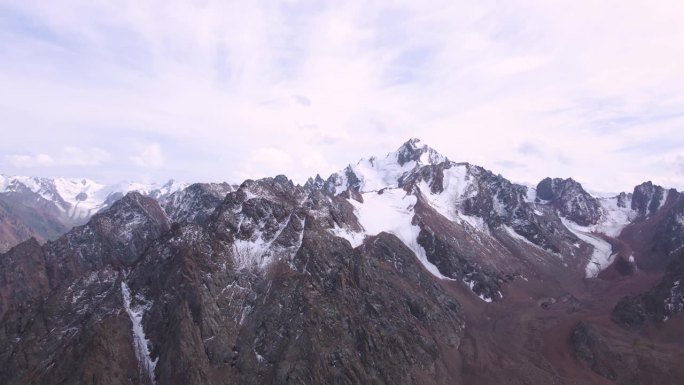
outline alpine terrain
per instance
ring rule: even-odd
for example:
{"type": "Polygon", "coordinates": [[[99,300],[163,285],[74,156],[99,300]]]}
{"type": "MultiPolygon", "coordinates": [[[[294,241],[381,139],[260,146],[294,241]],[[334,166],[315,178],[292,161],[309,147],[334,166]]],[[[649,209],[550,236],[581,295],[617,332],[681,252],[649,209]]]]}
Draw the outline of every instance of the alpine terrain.
{"type": "Polygon", "coordinates": [[[85,224],[92,215],[107,208],[130,191],[135,191],[162,201],[174,193],[183,189],[187,185],[171,180],[162,185],[135,183],[126,182],[113,185],[103,185],[88,179],[44,178],[8,176],[0,174],[0,252],[4,252],[21,242],[33,237],[42,242],[56,239],[74,226],[85,224]]]}
{"type": "Polygon", "coordinates": [[[534,186],[522,186],[477,165],[453,162],[414,138],[387,155],[363,159],[324,179],[318,175],[300,187],[284,176],[245,181],[239,186],[220,184],[166,185],[156,188],[110,188],[87,181],[0,177],[0,233],[8,251],[0,255],[0,384],[41,384],[680,384],[684,378],[684,211],[684,194],[646,182],[614,197],[596,197],[573,179],[546,178],[534,186]]]}

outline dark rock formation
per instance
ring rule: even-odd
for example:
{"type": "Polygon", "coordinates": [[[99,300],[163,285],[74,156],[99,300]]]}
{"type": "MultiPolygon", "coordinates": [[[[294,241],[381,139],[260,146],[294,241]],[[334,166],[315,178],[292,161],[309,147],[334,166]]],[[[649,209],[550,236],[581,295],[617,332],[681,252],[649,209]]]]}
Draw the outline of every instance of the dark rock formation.
{"type": "Polygon", "coordinates": [[[566,179],[554,178],[556,179],[546,178],[537,185],[537,198],[544,201],[549,201],[559,212],[561,216],[565,217],[577,223],[582,226],[588,226],[597,223],[601,217],[601,207],[597,200],[584,190],[582,186],[571,178],[566,179]]]}
{"type": "Polygon", "coordinates": [[[215,184],[217,183],[197,183],[191,185],[184,189],[161,199],[160,202],[170,222],[183,222],[200,223],[205,222],[222,201],[228,193],[235,189],[227,183],[215,184]]]}
{"type": "Polygon", "coordinates": [[[636,296],[628,296],[621,299],[614,308],[611,315],[614,322],[623,327],[633,330],[639,330],[649,322],[660,324],[677,315],[684,312],[684,250],[666,267],[664,276],[656,286],[636,296]]]}
{"type": "Polygon", "coordinates": [[[665,190],[660,186],[654,185],[649,181],[635,187],[632,196],[632,209],[637,211],[641,216],[652,215],[659,209],[665,198],[665,190]]]}
{"type": "Polygon", "coordinates": [[[588,324],[581,322],[573,329],[571,336],[571,342],[578,358],[588,363],[593,371],[602,376],[610,380],[615,380],[617,376],[614,367],[621,361],[621,357],[611,351],[592,329],[588,324]]]}

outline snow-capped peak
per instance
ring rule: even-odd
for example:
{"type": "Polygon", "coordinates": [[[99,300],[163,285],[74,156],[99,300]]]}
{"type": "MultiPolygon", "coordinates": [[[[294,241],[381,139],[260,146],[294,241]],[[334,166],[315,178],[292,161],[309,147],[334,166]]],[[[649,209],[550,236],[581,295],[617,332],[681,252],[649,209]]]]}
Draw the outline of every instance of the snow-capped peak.
{"type": "Polygon", "coordinates": [[[349,188],[356,189],[361,192],[376,191],[386,188],[395,188],[413,171],[422,166],[439,164],[445,162],[449,162],[448,158],[426,145],[420,145],[420,139],[413,138],[400,146],[396,151],[388,153],[385,157],[378,157],[374,156],[362,159],[354,165],[350,165],[343,170],[330,176],[326,182],[326,188],[336,195],[349,188]]]}
{"type": "Polygon", "coordinates": [[[427,145],[421,145],[420,139],[412,138],[403,144],[396,152],[397,162],[402,165],[408,162],[414,161],[422,165],[443,163],[449,161],[446,157],[427,145]]]}
{"type": "Polygon", "coordinates": [[[13,193],[31,192],[52,203],[64,216],[67,221],[76,223],[83,222],[102,209],[109,206],[115,200],[131,191],[137,191],[157,199],[182,189],[188,185],[170,180],[164,184],[148,184],[124,182],[109,185],[101,184],[86,178],[40,178],[36,177],[0,175],[0,193],[13,193]]]}

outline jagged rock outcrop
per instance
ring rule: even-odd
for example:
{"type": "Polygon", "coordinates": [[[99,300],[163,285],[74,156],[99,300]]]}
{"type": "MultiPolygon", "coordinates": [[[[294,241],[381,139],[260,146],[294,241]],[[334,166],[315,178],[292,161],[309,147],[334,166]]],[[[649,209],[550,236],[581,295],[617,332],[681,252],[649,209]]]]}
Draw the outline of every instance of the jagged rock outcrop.
{"type": "Polygon", "coordinates": [[[45,244],[45,250],[48,272],[50,278],[54,285],[75,275],[112,265],[119,267],[131,266],[149,245],[149,241],[158,237],[169,228],[169,223],[163,211],[154,199],[145,197],[134,191],[117,202],[105,213],[97,214],[85,225],[77,227],[56,241],[45,244]]]}
{"type": "Polygon", "coordinates": [[[650,181],[649,181],[635,187],[632,196],[632,209],[637,211],[641,216],[654,215],[664,202],[666,198],[665,189],[660,186],[655,185],[650,181]]]}
{"type": "Polygon", "coordinates": [[[35,239],[31,238],[10,250],[0,258],[0,318],[9,311],[37,308],[40,299],[50,291],[50,282],[48,277],[44,252],[40,245],[35,239]]]}
{"type": "Polygon", "coordinates": [[[34,239],[23,243],[0,257],[3,274],[0,284],[2,303],[0,310],[0,345],[4,347],[0,355],[0,382],[10,384],[33,382],[44,384],[77,383],[88,379],[101,384],[144,383],[145,377],[140,375],[131,338],[131,320],[124,311],[121,284],[126,272],[150,246],[155,240],[169,229],[166,217],[155,200],[136,193],[130,193],[106,211],[93,217],[88,224],[76,228],[56,241],[40,246],[34,239]]]}
{"type": "Polygon", "coordinates": [[[610,380],[615,380],[617,376],[615,368],[622,359],[621,357],[609,349],[605,343],[589,325],[581,321],[572,331],[571,336],[571,342],[577,357],[590,365],[592,370],[598,374],[610,380]]]}
{"type": "MultiPolygon", "coordinates": [[[[644,214],[635,209],[635,213],[639,213],[632,222],[625,226],[620,235],[621,239],[629,243],[632,254],[639,269],[650,271],[663,270],[678,253],[684,250],[684,195],[674,190],[669,190],[666,200],[653,206],[658,208],[654,214],[644,214]]],[[[637,186],[635,193],[641,189],[637,186]]],[[[640,204],[637,209],[644,206],[640,204]]],[[[656,199],[650,202],[658,202],[656,199]]]]}
{"type": "Polygon", "coordinates": [[[439,164],[444,162],[448,162],[448,159],[427,145],[421,145],[420,139],[412,138],[403,144],[397,151],[397,161],[400,166],[404,166],[407,162],[413,162],[425,164],[439,164]]]}
{"type": "Polygon", "coordinates": [[[592,196],[584,190],[580,183],[576,182],[571,178],[566,179],[554,178],[546,178],[537,185],[536,191],[538,199],[549,202],[559,211],[560,215],[569,219],[583,226],[596,225],[601,218],[601,207],[597,199],[592,196]]]}
{"type": "Polygon", "coordinates": [[[666,267],[664,276],[656,286],[636,296],[626,296],[617,303],[611,314],[612,320],[622,327],[632,330],[639,330],[649,323],[661,324],[670,318],[684,312],[684,252],[680,252],[676,258],[666,267]]]}
{"type": "Polygon", "coordinates": [[[169,219],[170,222],[183,222],[200,223],[206,221],[223,200],[228,192],[235,190],[229,183],[197,183],[191,185],[168,196],[160,199],[160,203],[169,219]]]}

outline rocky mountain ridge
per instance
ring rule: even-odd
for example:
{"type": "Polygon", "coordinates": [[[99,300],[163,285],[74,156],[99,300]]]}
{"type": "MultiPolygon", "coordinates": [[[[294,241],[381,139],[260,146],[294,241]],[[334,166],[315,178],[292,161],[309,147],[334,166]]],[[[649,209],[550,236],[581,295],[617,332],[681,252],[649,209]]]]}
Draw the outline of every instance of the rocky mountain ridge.
{"type": "Polygon", "coordinates": [[[680,267],[684,259],[683,194],[646,183],[613,198],[595,198],[573,179],[545,179],[534,189],[519,185],[478,166],[452,162],[414,138],[383,158],[373,156],[324,179],[319,176],[298,187],[285,176],[246,181],[235,188],[228,185],[194,185],[158,200],[132,192],[60,238],[42,245],[30,239],[0,257],[0,382],[10,384],[38,383],[159,384],[383,384],[525,383],[529,384],[666,383],[681,379],[682,339],[668,338],[684,327],[680,267]]]}
{"type": "MultiPolygon", "coordinates": [[[[211,189],[211,195],[220,200],[233,187],[227,184],[198,184],[190,185],[170,180],[163,184],[148,184],[124,182],[110,185],[100,184],[88,179],[19,177],[0,175],[0,252],[4,252],[23,241],[33,237],[42,243],[48,240],[54,240],[75,226],[84,224],[94,215],[106,209],[129,192],[135,191],[158,200],[164,206],[174,207],[174,199],[184,191],[189,194],[201,194],[197,189],[211,189]]],[[[177,213],[170,213],[171,218],[183,214],[177,213]]],[[[203,211],[198,206],[195,211],[203,211]]]]}

